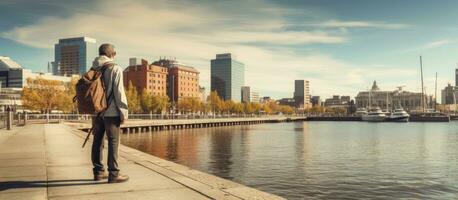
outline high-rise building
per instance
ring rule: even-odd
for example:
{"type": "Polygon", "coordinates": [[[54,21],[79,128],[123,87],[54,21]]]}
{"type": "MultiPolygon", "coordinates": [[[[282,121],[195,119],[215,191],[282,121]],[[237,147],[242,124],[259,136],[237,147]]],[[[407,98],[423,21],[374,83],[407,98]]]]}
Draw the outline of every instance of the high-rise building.
{"type": "Polygon", "coordinates": [[[250,94],[250,87],[248,86],[242,86],[241,89],[241,102],[244,103],[249,103],[251,101],[250,94]]]}
{"type": "Polygon", "coordinates": [[[144,90],[150,94],[156,96],[163,96],[167,95],[166,91],[167,87],[167,80],[168,68],[150,64],[145,59],[135,58],[129,58],[129,65],[123,72],[123,76],[124,80],[123,81],[126,88],[127,88],[130,82],[135,86],[140,93],[144,90]]]}
{"type": "Polygon", "coordinates": [[[217,54],[215,59],[211,59],[211,91],[216,91],[221,98],[225,100],[232,100],[237,102],[241,102],[241,89],[245,84],[245,65],[241,62],[234,59],[230,53],[226,53],[224,54],[217,54]]]}
{"type": "Polygon", "coordinates": [[[307,108],[311,107],[310,98],[310,94],[309,81],[305,80],[295,80],[295,86],[294,97],[297,109],[298,108],[307,108]]]}
{"type": "Polygon", "coordinates": [[[175,60],[169,59],[161,59],[152,63],[155,65],[168,68],[167,83],[167,94],[172,102],[177,102],[183,98],[200,98],[199,77],[199,72],[193,67],[184,65],[180,63],[175,60]]]}
{"type": "Polygon", "coordinates": [[[55,46],[55,59],[53,69],[53,75],[59,75],[70,76],[76,74],[82,74],[86,72],[92,66],[92,62],[94,58],[98,55],[97,51],[96,40],[92,38],[86,37],[78,37],[76,38],[71,38],[59,39],[59,42],[55,46]]]}
{"type": "Polygon", "coordinates": [[[260,101],[260,99],[259,92],[255,91],[250,91],[250,102],[252,102],[259,103],[260,101]]]}
{"type": "Polygon", "coordinates": [[[458,68],[456,68],[455,71],[455,86],[458,86],[458,68]]]}
{"type": "Polygon", "coordinates": [[[441,104],[445,105],[456,104],[458,95],[458,86],[453,86],[450,84],[448,84],[441,92],[441,104]]]}

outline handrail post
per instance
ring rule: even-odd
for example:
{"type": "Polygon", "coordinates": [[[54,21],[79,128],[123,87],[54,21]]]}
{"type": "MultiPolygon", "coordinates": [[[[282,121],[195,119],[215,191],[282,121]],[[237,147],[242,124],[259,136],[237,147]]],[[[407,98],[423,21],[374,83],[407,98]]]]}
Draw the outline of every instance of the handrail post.
{"type": "Polygon", "coordinates": [[[25,126],[27,123],[28,118],[28,114],[26,112],[22,115],[24,115],[23,118],[24,116],[23,121],[23,125],[25,126]]]}
{"type": "Polygon", "coordinates": [[[6,119],[7,121],[6,126],[7,130],[11,130],[12,126],[12,121],[13,119],[11,110],[8,109],[7,111],[7,115],[6,119]]]}

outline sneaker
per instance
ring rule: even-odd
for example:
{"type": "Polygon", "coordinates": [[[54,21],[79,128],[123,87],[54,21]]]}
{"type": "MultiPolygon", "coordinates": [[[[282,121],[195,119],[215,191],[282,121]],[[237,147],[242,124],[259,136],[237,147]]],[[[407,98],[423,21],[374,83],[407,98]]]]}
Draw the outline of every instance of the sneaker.
{"type": "Polygon", "coordinates": [[[94,174],[94,181],[99,181],[103,179],[108,179],[108,173],[106,172],[101,172],[94,174]]]}
{"type": "Polygon", "coordinates": [[[114,177],[110,176],[109,178],[108,176],[108,183],[120,183],[125,182],[129,180],[129,176],[125,175],[123,175],[119,174],[118,176],[114,177]]]}

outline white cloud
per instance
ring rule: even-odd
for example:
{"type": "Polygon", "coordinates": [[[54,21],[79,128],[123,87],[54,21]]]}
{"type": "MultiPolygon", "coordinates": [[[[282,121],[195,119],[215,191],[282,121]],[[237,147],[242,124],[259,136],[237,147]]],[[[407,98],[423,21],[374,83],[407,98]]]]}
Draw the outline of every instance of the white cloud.
{"type": "Polygon", "coordinates": [[[433,49],[445,46],[446,45],[453,43],[454,41],[447,39],[440,39],[442,40],[438,40],[434,41],[421,45],[411,48],[405,49],[398,51],[399,52],[403,53],[418,52],[433,49]]]}
{"type": "Polygon", "coordinates": [[[362,21],[346,21],[334,20],[330,20],[316,25],[324,27],[333,28],[372,28],[393,29],[399,29],[404,28],[408,25],[402,24],[393,24],[380,22],[362,21]]]}
{"type": "Polygon", "coordinates": [[[447,39],[443,39],[443,40],[434,41],[424,45],[421,47],[419,48],[424,49],[429,49],[438,47],[446,45],[452,42],[453,41],[451,41],[447,39]]]}
{"type": "MultiPolygon", "coordinates": [[[[379,77],[377,73],[393,73],[389,76],[400,77],[411,72],[400,73],[396,68],[387,67],[376,71],[372,68],[353,65],[319,53],[300,54],[291,49],[278,47],[283,45],[300,44],[332,44],[343,43],[347,39],[344,34],[338,35],[321,31],[287,31],[281,29],[287,24],[285,19],[278,13],[288,13],[284,9],[279,12],[262,1],[250,1],[249,3],[260,8],[256,10],[256,15],[245,16],[237,13],[229,15],[223,11],[190,4],[182,4],[159,0],[150,5],[146,6],[140,2],[110,1],[110,8],[106,10],[106,2],[100,2],[96,4],[88,12],[78,12],[66,17],[47,17],[40,19],[34,24],[22,26],[0,33],[0,36],[28,45],[41,48],[52,48],[59,38],[82,36],[82,35],[97,38],[99,43],[106,42],[114,43],[117,48],[119,63],[125,66],[129,57],[142,57],[152,61],[161,56],[172,56],[185,63],[195,66],[201,73],[201,84],[209,88],[210,83],[210,61],[216,53],[231,52],[238,56],[238,59],[246,64],[246,83],[265,95],[277,97],[287,97],[292,96],[294,79],[310,79],[313,93],[328,96],[335,94],[348,94],[354,96],[357,91],[365,89],[367,83],[379,77]],[[264,45],[253,45],[260,42],[264,45]]],[[[334,20],[322,24],[327,27],[349,28],[362,27],[395,28],[396,25],[379,23],[375,24],[367,22],[345,22],[334,20]]],[[[242,8],[244,5],[235,5],[242,8]]]]}

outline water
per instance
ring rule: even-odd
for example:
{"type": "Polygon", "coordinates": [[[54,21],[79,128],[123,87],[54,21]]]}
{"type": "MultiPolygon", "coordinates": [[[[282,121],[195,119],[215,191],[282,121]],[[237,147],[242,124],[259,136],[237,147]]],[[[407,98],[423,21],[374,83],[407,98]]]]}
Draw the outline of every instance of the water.
{"type": "Polygon", "coordinates": [[[376,123],[354,122],[299,122],[225,127],[181,130],[123,135],[122,143],[137,149],[174,162],[290,199],[359,199],[363,198],[392,199],[406,198],[431,199],[458,199],[458,123],[376,123]]]}

